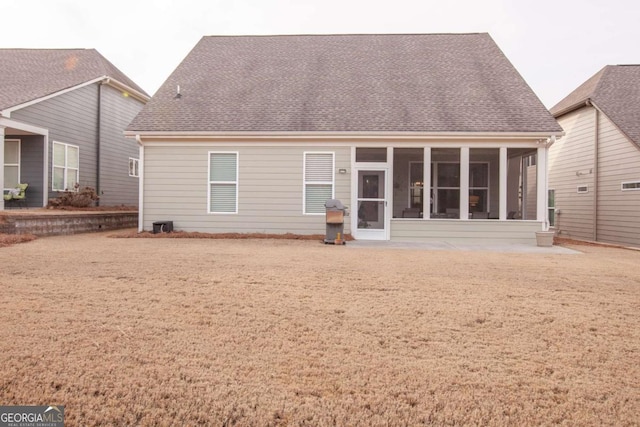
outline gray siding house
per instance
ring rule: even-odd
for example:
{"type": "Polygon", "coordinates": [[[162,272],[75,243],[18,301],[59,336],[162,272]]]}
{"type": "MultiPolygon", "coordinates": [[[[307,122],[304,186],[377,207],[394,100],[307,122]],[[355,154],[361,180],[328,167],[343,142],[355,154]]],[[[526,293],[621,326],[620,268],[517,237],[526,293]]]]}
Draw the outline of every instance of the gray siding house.
{"type": "Polygon", "coordinates": [[[559,140],[550,150],[549,177],[549,188],[555,203],[551,203],[550,212],[553,225],[559,235],[565,237],[640,247],[640,65],[606,66],[553,107],[551,111],[565,130],[566,136],[559,140]]]}
{"type": "MultiPolygon", "coordinates": [[[[7,191],[22,183],[28,183],[27,202],[30,207],[45,207],[49,198],[57,197],[60,191],[73,191],[75,183],[95,188],[100,196],[100,205],[137,205],[139,180],[136,175],[139,158],[137,143],[125,137],[123,132],[150,97],[138,86],[95,50],[91,49],[0,49],[0,175],[0,187],[7,191]]],[[[4,200],[1,200],[0,210],[4,209],[4,200]]]]}
{"type": "Polygon", "coordinates": [[[126,134],[141,144],[141,203],[139,213],[139,230],[151,230],[154,221],[173,221],[177,230],[211,232],[324,234],[325,228],[325,201],[336,197],[349,207],[344,230],[358,239],[409,241],[444,240],[475,240],[535,243],[535,232],[547,229],[546,159],[548,147],[563,130],[487,34],[418,34],[394,35],[209,36],[202,38],[128,127],[126,134]]]}

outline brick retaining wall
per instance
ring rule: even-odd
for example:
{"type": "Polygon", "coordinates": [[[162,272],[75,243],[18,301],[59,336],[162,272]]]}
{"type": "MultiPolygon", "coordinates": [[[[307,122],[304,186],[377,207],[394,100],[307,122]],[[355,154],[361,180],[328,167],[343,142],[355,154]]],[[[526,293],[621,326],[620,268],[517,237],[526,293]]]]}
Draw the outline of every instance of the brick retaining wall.
{"type": "Polygon", "coordinates": [[[64,235],[89,232],[95,232],[131,228],[137,228],[138,220],[138,212],[107,212],[51,214],[33,214],[7,215],[0,218],[0,233],[11,234],[33,234],[39,236],[64,235]]]}

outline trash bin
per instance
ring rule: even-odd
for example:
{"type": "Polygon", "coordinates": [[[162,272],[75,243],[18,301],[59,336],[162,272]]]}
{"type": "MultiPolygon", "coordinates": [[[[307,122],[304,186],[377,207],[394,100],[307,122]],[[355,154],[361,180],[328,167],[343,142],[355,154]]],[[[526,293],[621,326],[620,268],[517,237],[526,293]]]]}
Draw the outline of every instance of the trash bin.
{"type": "Polygon", "coordinates": [[[158,222],[153,222],[153,234],[162,233],[162,232],[166,233],[174,231],[173,230],[173,221],[156,221],[158,222]]]}
{"type": "Polygon", "coordinates": [[[325,244],[345,244],[344,235],[344,221],[345,207],[340,200],[334,199],[330,199],[325,202],[326,214],[326,235],[324,241],[325,244]]]}

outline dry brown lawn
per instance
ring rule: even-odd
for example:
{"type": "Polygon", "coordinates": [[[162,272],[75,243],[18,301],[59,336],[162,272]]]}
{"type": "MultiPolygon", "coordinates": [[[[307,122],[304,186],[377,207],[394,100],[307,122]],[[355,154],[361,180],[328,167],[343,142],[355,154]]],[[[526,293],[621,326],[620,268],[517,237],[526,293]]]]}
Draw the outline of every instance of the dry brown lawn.
{"type": "Polygon", "coordinates": [[[575,247],[583,254],[545,255],[380,249],[325,245],[310,240],[112,239],[105,233],[45,238],[0,249],[0,326],[0,404],[65,404],[66,426],[145,426],[244,426],[589,425],[631,426],[640,424],[640,252],[592,246],[575,247]]]}

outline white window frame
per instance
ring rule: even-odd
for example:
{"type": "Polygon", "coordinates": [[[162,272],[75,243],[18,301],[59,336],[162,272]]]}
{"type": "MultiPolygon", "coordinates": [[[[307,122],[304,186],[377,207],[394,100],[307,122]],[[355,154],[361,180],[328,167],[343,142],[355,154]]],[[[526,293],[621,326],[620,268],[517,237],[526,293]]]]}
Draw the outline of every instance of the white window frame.
{"type": "Polygon", "coordinates": [[[75,169],[76,173],[76,183],[79,183],[80,150],[79,146],[71,144],[64,143],[56,141],[53,141],[52,148],[52,162],[51,179],[52,191],[77,191],[77,188],[68,188],[67,177],[67,171],[75,169]],[[63,168],[63,188],[59,189],[55,187],[54,172],[56,167],[61,167],[55,165],[55,145],[60,145],[64,146],[65,150],[65,165],[61,168],[63,168]],[[78,168],[72,168],[68,166],[68,147],[72,147],[77,149],[78,159],[77,160],[78,168]]]}
{"type": "Polygon", "coordinates": [[[207,190],[207,212],[210,214],[229,215],[238,214],[239,188],[239,151],[209,151],[207,156],[208,164],[207,183],[208,181],[207,190]],[[216,154],[234,154],[236,157],[236,175],[234,181],[211,181],[211,156],[216,154]],[[211,210],[211,186],[214,184],[235,185],[235,207],[234,211],[215,211],[211,210]]]}
{"type": "Polygon", "coordinates": [[[331,199],[335,198],[335,152],[329,152],[312,151],[303,153],[303,184],[302,205],[303,215],[325,215],[325,211],[319,212],[307,212],[306,196],[307,192],[307,187],[315,185],[317,186],[326,185],[331,185],[331,199]],[[308,155],[331,155],[331,181],[307,181],[307,159],[308,155]]]}
{"type": "Polygon", "coordinates": [[[139,159],[135,158],[129,157],[129,176],[132,177],[139,177],[139,159]]]}
{"type": "Polygon", "coordinates": [[[549,188],[548,190],[547,205],[549,225],[552,227],[555,227],[556,221],[556,198],[555,189],[549,188]],[[553,194],[553,196],[550,195],[553,194]]]}
{"type": "Polygon", "coordinates": [[[640,191],[640,181],[627,181],[621,183],[621,191],[640,191]],[[632,184],[635,186],[633,187],[625,188],[625,184],[626,186],[628,184],[632,184]]]}
{"type": "MultiPolygon", "coordinates": [[[[19,139],[5,139],[5,147],[7,142],[17,142],[18,144],[18,162],[16,163],[7,163],[6,160],[6,156],[4,165],[5,169],[7,166],[12,167],[17,167],[18,183],[20,183],[21,179],[21,165],[20,167],[21,159],[21,140],[19,139]]],[[[5,187],[4,190],[9,190],[14,188],[7,188],[5,187]]],[[[6,180],[5,182],[5,186],[6,186],[6,180]]]]}

